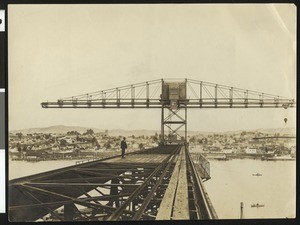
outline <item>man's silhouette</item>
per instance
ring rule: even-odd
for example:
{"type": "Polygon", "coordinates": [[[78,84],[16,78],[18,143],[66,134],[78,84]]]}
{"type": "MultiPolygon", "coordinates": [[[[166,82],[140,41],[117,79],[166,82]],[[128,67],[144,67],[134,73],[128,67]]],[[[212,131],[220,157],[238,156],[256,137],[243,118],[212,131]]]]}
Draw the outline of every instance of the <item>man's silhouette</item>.
{"type": "Polygon", "coordinates": [[[123,159],[125,156],[125,149],[127,149],[126,137],[125,139],[125,136],[121,142],[122,156],[123,159]]]}

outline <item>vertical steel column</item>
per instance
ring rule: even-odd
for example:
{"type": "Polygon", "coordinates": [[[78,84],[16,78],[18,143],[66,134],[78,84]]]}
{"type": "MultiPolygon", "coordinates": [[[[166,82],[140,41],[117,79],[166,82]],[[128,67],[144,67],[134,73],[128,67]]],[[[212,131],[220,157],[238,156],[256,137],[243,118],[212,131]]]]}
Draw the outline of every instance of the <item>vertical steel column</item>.
{"type": "Polygon", "coordinates": [[[72,221],[74,220],[74,216],[75,206],[73,203],[68,203],[64,205],[64,221],[72,221]]]}
{"type": "Polygon", "coordinates": [[[199,105],[201,109],[202,107],[202,87],[203,83],[201,80],[200,85],[200,97],[199,101],[200,105],[199,105]]]}
{"type": "Polygon", "coordinates": [[[229,96],[230,108],[232,108],[233,100],[233,88],[232,86],[229,90],[229,96]]]}
{"type": "MultiPolygon", "coordinates": [[[[187,100],[186,98],[184,103],[185,111],[185,122],[184,120],[185,124],[185,126],[184,124],[185,128],[185,143],[183,144],[187,144],[187,100]]],[[[185,79],[185,87],[187,87],[187,79],[185,79]]],[[[187,96],[187,89],[185,89],[185,96],[187,96]]]]}
{"type": "Polygon", "coordinates": [[[163,145],[165,140],[164,135],[164,107],[162,104],[161,119],[161,142],[163,145]]]}
{"type": "Polygon", "coordinates": [[[247,89],[245,93],[244,91],[245,105],[246,109],[248,106],[248,91],[247,89]]]}
{"type": "Polygon", "coordinates": [[[274,100],[276,105],[276,109],[278,107],[279,99],[281,97],[277,96],[277,99],[275,96],[274,100]]]}
{"type": "Polygon", "coordinates": [[[149,84],[150,83],[146,82],[146,104],[149,109],[149,84]]]}
{"type": "Polygon", "coordinates": [[[105,94],[102,90],[101,94],[102,96],[102,106],[105,107],[106,101],[106,92],[105,94]]]}
{"type": "Polygon", "coordinates": [[[91,107],[92,102],[91,104],[92,95],[91,94],[89,99],[89,94],[87,94],[87,103],[88,107],[91,107]]]}
{"type": "Polygon", "coordinates": [[[243,219],[244,218],[243,207],[243,202],[241,202],[240,205],[240,219],[243,219]]]}
{"type": "Polygon", "coordinates": [[[185,145],[187,142],[187,108],[185,103],[185,145]]]}
{"type": "Polygon", "coordinates": [[[117,102],[117,106],[120,107],[120,91],[117,87],[116,90],[116,94],[117,102]]]}
{"type": "Polygon", "coordinates": [[[259,102],[261,108],[262,106],[262,97],[263,96],[259,95],[259,102]]]}
{"type": "MultiPolygon", "coordinates": [[[[173,113],[172,115],[173,110],[170,108],[168,108],[168,114],[166,118],[165,118],[164,124],[166,124],[167,120],[165,119],[168,118],[169,118],[169,121],[173,121],[172,120],[173,113]]],[[[171,135],[172,124],[169,124],[169,128],[170,127],[168,131],[168,135],[171,135]]]]}
{"type": "MultiPolygon", "coordinates": [[[[160,140],[161,144],[165,145],[164,144],[164,139],[165,141],[164,134],[164,100],[162,94],[161,95],[161,111],[162,109],[161,114],[161,135],[160,140]]],[[[161,93],[163,93],[163,87],[164,81],[165,80],[161,79],[161,93]]]]}
{"type": "Polygon", "coordinates": [[[131,85],[131,107],[134,108],[134,104],[135,94],[135,90],[133,85],[131,85]]]}
{"type": "Polygon", "coordinates": [[[215,108],[217,108],[217,92],[218,86],[216,83],[215,88],[215,108]]]}
{"type": "Polygon", "coordinates": [[[260,107],[263,107],[264,93],[262,93],[261,96],[261,101],[260,99],[261,105],[260,107]]]}
{"type": "Polygon", "coordinates": [[[77,98],[72,97],[72,103],[75,108],[77,104],[77,98]]]}

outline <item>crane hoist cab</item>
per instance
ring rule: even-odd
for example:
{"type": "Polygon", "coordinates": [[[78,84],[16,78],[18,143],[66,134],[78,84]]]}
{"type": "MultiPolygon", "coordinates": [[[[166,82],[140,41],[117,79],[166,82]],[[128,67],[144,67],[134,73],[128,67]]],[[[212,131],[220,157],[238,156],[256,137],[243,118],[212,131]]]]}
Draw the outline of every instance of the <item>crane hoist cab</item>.
{"type": "Polygon", "coordinates": [[[161,98],[162,106],[165,107],[174,109],[182,107],[185,107],[188,101],[186,97],[187,95],[186,81],[182,82],[164,82],[163,80],[162,85],[162,91],[161,98]]]}

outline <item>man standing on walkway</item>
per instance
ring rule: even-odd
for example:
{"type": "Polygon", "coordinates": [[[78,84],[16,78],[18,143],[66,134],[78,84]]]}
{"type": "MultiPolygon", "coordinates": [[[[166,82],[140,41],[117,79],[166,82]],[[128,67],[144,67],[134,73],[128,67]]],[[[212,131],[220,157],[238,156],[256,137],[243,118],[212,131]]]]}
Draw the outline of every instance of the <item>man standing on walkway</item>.
{"type": "Polygon", "coordinates": [[[123,159],[125,156],[125,149],[127,149],[126,137],[125,139],[125,136],[121,142],[122,156],[123,159]]]}

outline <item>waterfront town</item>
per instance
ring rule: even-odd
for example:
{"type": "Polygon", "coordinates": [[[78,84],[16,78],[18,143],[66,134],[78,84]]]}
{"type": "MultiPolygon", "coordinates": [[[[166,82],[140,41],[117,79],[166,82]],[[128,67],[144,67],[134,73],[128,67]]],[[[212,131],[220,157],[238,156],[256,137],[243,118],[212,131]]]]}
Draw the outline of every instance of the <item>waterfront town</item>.
{"type": "MultiPolygon", "coordinates": [[[[120,154],[120,143],[123,137],[124,136],[110,136],[107,131],[95,133],[92,129],[88,129],[85,133],[80,133],[77,131],[70,131],[66,133],[32,133],[24,134],[20,132],[16,133],[9,133],[9,148],[10,158],[13,160],[37,161],[46,160],[57,160],[80,159],[96,159],[103,158],[114,155],[120,154]]],[[[157,146],[158,135],[157,134],[150,137],[142,135],[136,137],[133,135],[127,137],[126,142],[129,147],[127,152],[131,152],[157,146]]]]}
{"type": "Polygon", "coordinates": [[[239,132],[220,134],[214,134],[194,136],[189,139],[190,145],[190,153],[201,153],[208,159],[226,160],[236,158],[247,158],[267,160],[296,160],[296,140],[295,135],[275,133],[264,133],[257,131],[243,131],[239,132]]]}
{"type": "MultiPolygon", "coordinates": [[[[11,160],[39,161],[46,160],[95,159],[121,154],[120,145],[123,136],[111,135],[108,130],[101,132],[95,132],[91,129],[87,129],[86,132],[70,131],[63,133],[30,133],[24,134],[21,132],[9,133],[9,155],[11,160]]],[[[295,160],[296,154],[296,139],[289,134],[283,134],[275,133],[269,134],[256,131],[240,131],[242,132],[198,134],[189,136],[189,147],[191,154],[202,153],[207,159],[224,160],[235,158],[249,158],[267,160],[295,160]]],[[[156,131],[153,135],[130,135],[126,136],[126,141],[128,146],[127,153],[157,146],[159,141],[159,135],[156,131]]]]}

